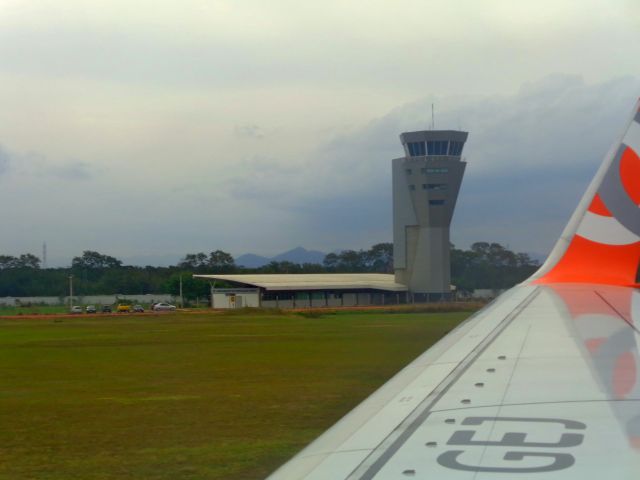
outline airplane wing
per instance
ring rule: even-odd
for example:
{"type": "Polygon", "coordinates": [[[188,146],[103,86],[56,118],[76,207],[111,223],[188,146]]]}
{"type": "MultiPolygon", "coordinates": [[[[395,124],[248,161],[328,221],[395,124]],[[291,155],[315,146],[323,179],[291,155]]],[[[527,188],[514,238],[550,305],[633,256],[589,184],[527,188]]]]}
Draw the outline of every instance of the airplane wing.
{"type": "Polygon", "coordinates": [[[640,108],[638,102],[620,140],[614,144],[547,261],[533,277],[502,295],[435,344],[310,445],[270,476],[269,480],[329,480],[467,479],[482,480],[509,479],[635,479],[640,477],[640,291],[635,289],[640,257],[640,108]]]}

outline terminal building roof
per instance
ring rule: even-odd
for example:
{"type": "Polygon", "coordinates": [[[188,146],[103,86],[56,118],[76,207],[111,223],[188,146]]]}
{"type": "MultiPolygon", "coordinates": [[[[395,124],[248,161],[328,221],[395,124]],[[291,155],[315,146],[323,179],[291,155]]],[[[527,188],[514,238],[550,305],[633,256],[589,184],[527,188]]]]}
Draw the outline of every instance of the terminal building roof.
{"type": "Polygon", "coordinates": [[[258,287],[270,291],[323,290],[327,291],[340,290],[355,290],[366,289],[381,290],[393,292],[407,292],[407,286],[395,282],[394,275],[390,274],[362,273],[351,274],[244,274],[218,275],[214,274],[208,275],[194,275],[195,278],[224,281],[247,286],[258,287]]]}

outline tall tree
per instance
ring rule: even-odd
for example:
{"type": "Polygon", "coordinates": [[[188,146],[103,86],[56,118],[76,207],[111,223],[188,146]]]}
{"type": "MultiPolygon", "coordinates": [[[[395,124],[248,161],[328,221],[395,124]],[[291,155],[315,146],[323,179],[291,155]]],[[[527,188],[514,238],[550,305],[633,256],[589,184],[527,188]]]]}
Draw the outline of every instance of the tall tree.
{"type": "Polygon", "coordinates": [[[7,255],[0,255],[0,269],[13,269],[17,268],[22,269],[39,269],[41,261],[38,257],[32,254],[28,253],[29,254],[22,254],[18,257],[11,256],[7,255]]]}
{"type": "Polygon", "coordinates": [[[340,259],[339,258],[338,254],[334,253],[330,253],[325,256],[325,257],[323,261],[323,266],[328,269],[334,269],[338,267],[340,259]]]}
{"type": "Polygon", "coordinates": [[[40,260],[36,255],[30,254],[22,254],[17,258],[15,264],[17,268],[23,268],[40,269],[40,260]]]}
{"type": "Polygon", "coordinates": [[[0,269],[4,269],[15,268],[16,262],[17,261],[16,257],[8,255],[0,255],[0,269]]]}
{"type": "Polygon", "coordinates": [[[393,243],[379,243],[372,246],[366,253],[366,261],[369,268],[372,271],[380,273],[393,273],[393,243]]]}
{"type": "Polygon", "coordinates": [[[81,257],[74,257],[72,260],[72,268],[77,269],[95,269],[118,268],[122,266],[122,262],[114,257],[108,255],[104,255],[94,251],[85,250],[81,257]]]}
{"type": "Polygon", "coordinates": [[[208,296],[210,291],[209,283],[195,278],[189,273],[174,273],[167,281],[165,285],[166,291],[174,296],[178,296],[180,292],[180,283],[182,278],[182,292],[185,300],[194,300],[197,298],[204,298],[208,296]]]}
{"type": "Polygon", "coordinates": [[[178,265],[179,268],[190,269],[200,269],[208,265],[208,259],[207,254],[201,252],[197,253],[190,253],[185,255],[178,265]]]}
{"type": "Polygon", "coordinates": [[[234,258],[228,253],[220,250],[217,250],[210,253],[209,258],[207,263],[207,267],[218,272],[229,272],[234,271],[236,267],[234,258]]]}

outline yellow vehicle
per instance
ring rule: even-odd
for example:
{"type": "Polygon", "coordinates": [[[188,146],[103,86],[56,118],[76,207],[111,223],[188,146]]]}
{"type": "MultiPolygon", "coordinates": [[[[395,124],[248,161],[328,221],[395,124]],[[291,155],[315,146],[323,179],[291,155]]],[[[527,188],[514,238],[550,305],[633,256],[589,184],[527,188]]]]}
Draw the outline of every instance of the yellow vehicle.
{"type": "Polygon", "coordinates": [[[131,305],[121,304],[119,304],[116,311],[119,313],[130,313],[131,311],[131,305]]]}

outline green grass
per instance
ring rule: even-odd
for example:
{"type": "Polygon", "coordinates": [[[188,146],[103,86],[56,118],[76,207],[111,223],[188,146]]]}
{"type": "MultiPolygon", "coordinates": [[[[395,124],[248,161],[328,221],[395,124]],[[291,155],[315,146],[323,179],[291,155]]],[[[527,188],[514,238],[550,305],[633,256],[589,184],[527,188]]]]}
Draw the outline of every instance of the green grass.
{"type": "Polygon", "coordinates": [[[39,315],[62,314],[69,312],[69,306],[63,306],[40,305],[26,306],[12,306],[0,305],[0,315],[8,316],[21,315],[39,315]]]}
{"type": "Polygon", "coordinates": [[[0,319],[0,479],[86,480],[127,479],[261,479],[341,417],[407,363],[470,313],[345,313],[309,318],[300,315],[265,312],[258,314],[174,314],[151,316],[15,319],[0,319]]]}

